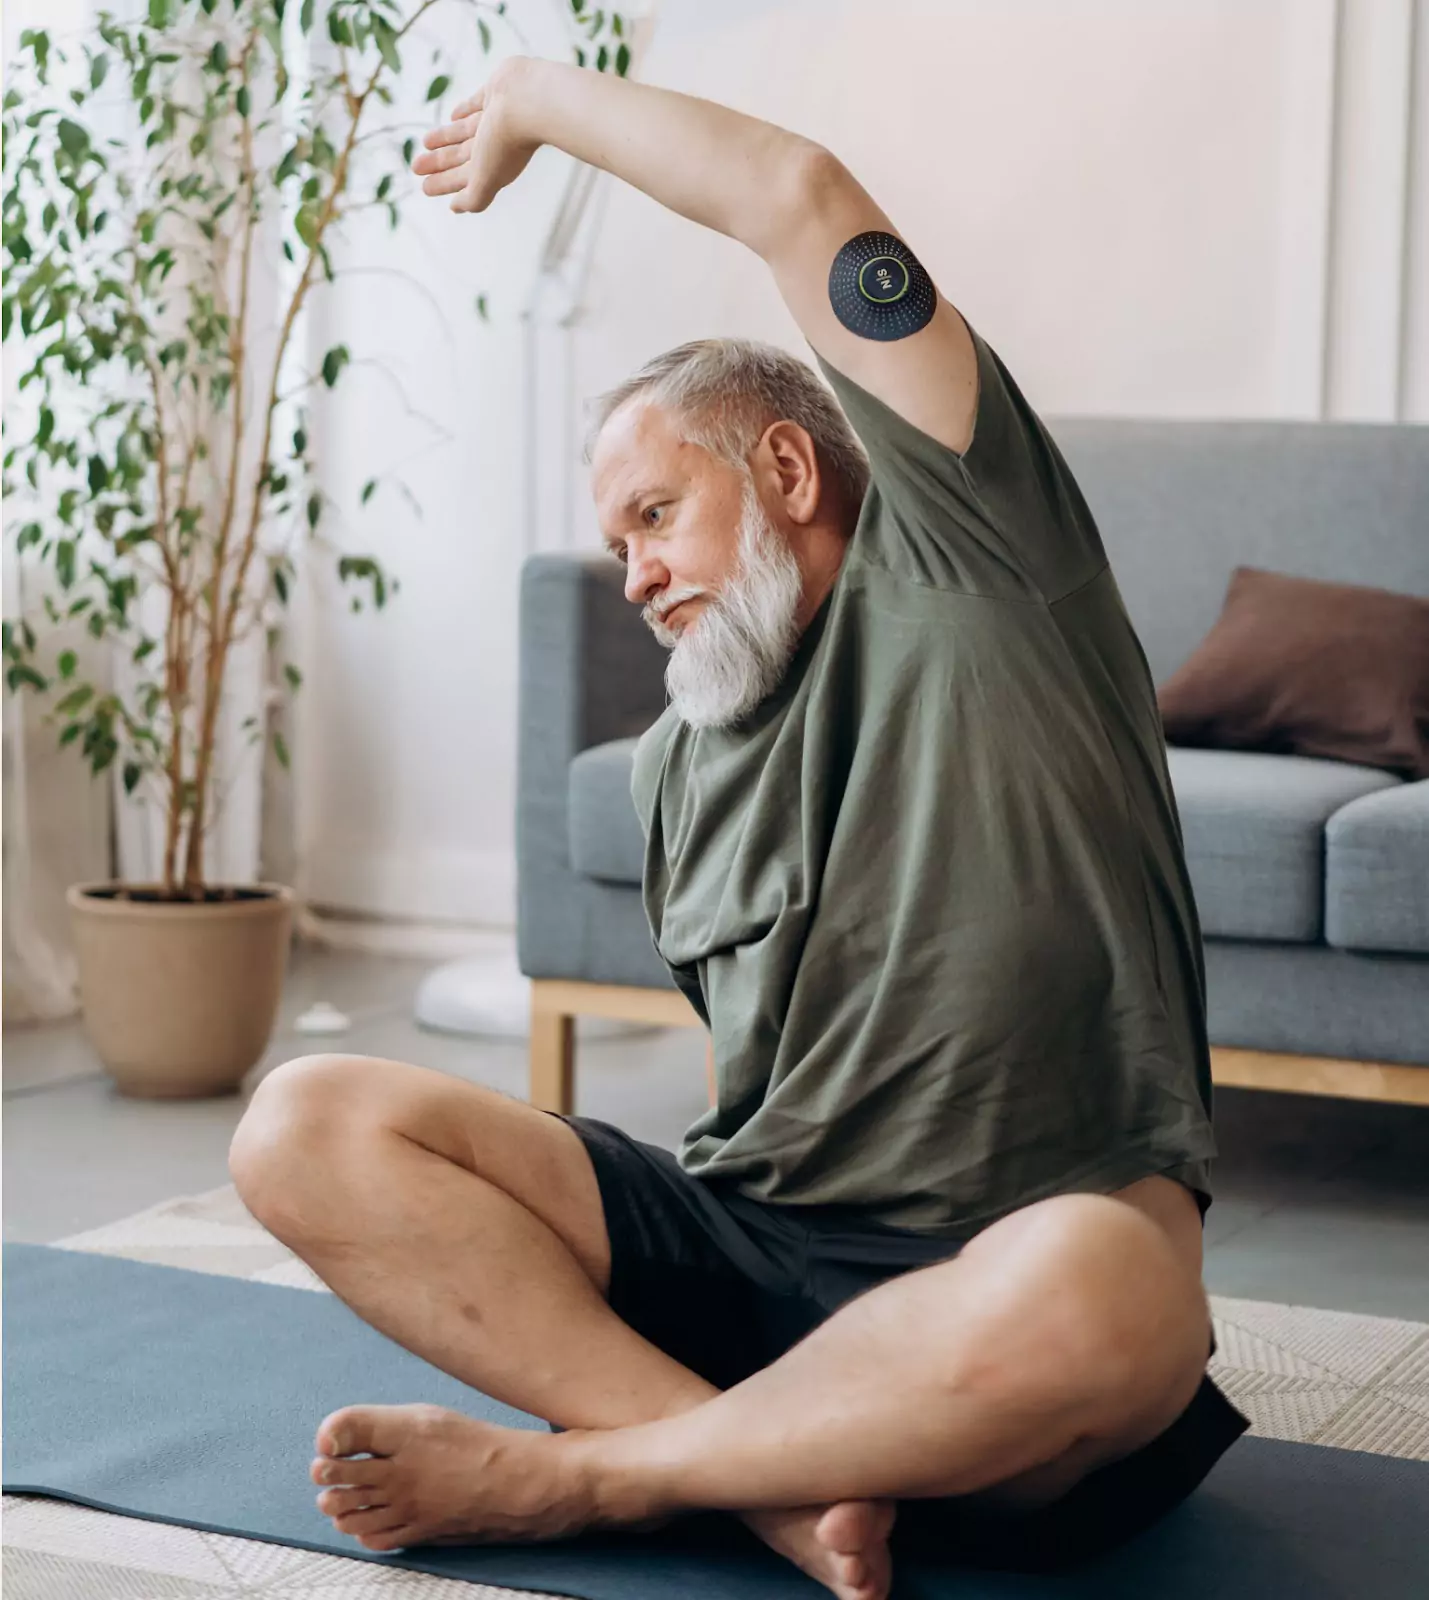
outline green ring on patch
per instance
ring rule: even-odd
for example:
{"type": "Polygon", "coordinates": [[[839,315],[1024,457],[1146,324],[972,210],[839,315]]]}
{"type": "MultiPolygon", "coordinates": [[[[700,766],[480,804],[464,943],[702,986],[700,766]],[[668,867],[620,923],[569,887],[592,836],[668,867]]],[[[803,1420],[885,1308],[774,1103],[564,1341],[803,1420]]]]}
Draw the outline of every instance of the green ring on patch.
{"type": "Polygon", "coordinates": [[[887,255],[880,255],[872,258],[859,269],[857,282],[860,293],[873,304],[886,305],[895,303],[906,295],[910,287],[911,277],[905,264],[895,256],[887,255]],[[870,269],[883,263],[891,263],[902,276],[902,287],[894,294],[881,296],[870,292],[864,281],[864,276],[870,269]]]}

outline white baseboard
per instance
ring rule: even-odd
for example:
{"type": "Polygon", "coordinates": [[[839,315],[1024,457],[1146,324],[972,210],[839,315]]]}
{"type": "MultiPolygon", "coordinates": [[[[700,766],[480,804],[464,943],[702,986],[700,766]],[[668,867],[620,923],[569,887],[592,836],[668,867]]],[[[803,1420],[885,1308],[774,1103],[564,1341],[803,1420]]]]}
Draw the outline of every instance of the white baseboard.
{"type": "Polygon", "coordinates": [[[328,949],[444,962],[478,956],[514,954],[514,930],[475,927],[451,924],[388,920],[347,914],[309,906],[300,906],[295,913],[295,931],[300,941],[328,949]]]}
{"type": "Polygon", "coordinates": [[[459,928],[509,930],[515,926],[516,872],[513,851],[399,850],[375,848],[368,839],[337,835],[310,840],[302,853],[299,896],[308,906],[369,919],[387,919],[425,925],[457,924],[459,928]]]}

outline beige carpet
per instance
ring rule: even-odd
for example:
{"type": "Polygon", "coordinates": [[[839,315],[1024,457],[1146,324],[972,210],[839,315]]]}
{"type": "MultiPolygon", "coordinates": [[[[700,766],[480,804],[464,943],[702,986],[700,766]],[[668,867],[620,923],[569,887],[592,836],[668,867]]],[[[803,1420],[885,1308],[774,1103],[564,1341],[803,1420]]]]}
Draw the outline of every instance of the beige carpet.
{"type": "MultiPolygon", "coordinates": [[[[437,1578],[279,1546],[120,1517],[49,1500],[10,1496],[3,1500],[3,1575],[5,1600],[224,1600],[260,1596],[267,1600],[521,1600],[531,1594],[437,1578]]],[[[1224,1390],[1251,1419],[1253,1433],[1429,1461],[1429,1324],[1218,1297],[1213,1303],[1220,1349],[1211,1369],[1224,1390]]],[[[324,1292],[319,1280],[250,1218],[229,1187],[203,1195],[171,1201],[129,1219],[62,1241],[66,1247],[324,1292]]]]}

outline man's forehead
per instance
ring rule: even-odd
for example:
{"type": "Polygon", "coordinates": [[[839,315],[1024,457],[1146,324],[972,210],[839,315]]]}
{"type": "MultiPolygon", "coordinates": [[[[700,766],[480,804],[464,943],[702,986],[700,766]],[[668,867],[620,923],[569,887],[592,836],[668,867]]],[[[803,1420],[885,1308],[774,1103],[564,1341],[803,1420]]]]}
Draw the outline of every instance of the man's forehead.
{"type": "Polygon", "coordinates": [[[652,415],[658,409],[650,405],[636,408],[622,407],[608,422],[597,439],[592,458],[592,491],[601,516],[617,516],[651,492],[668,491],[689,476],[689,447],[665,420],[652,415]],[[634,416],[628,414],[632,409],[642,414],[634,416]]]}

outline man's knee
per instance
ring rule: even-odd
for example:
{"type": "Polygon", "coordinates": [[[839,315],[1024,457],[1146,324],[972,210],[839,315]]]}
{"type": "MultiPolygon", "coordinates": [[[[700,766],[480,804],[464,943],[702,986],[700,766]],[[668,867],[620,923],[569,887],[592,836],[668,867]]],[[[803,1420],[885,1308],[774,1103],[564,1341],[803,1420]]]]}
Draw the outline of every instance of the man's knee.
{"type": "Polygon", "coordinates": [[[288,1232],[280,1223],[295,1223],[311,1210],[311,1196],[338,1182],[341,1152],[359,1135],[358,1123],[365,1117],[372,1121],[371,1102],[362,1090],[376,1063],[335,1054],[317,1054],[294,1059],[278,1067],[260,1082],[234,1135],[229,1152],[229,1170],[241,1199],[250,1211],[274,1231],[288,1232]]]}
{"type": "Polygon", "coordinates": [[[1201,1284],[1158,1225],[1130,1206],[1106,1197],[1077,1194],[1043,1202],[981,1234],[965,1252],[994,1281],[1005,1279],[1004,1320],[999,1341],[972,1354],[988,1363],[983,1381],[1018,1389],[1027,1384],[1078,1414],[1078,1428],[1134,1427],[1139,1416],[1169,1422],[1194,1392],[1208,1354],[1209,1315],[1201,1284]]]}

